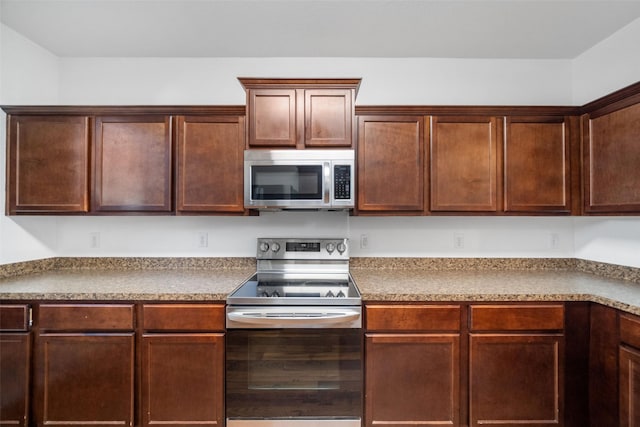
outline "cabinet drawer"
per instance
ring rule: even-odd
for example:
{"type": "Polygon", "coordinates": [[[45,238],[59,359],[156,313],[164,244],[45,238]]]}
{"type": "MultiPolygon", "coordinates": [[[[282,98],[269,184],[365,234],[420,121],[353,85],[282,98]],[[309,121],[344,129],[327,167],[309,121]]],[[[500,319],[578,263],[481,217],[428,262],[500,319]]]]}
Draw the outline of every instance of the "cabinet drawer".
{"type": "Polygon", "coordinates": [[[460,323],[461,309],[459,305],[368,305],[365,307],[366,319],[366,330],[371,331],[456,331],[460,330],[460,323]]]}
{"type": "Polygon", "coordinates": [[[224,305],[220,304],[149,304],[143,306],[143,330],[174,331],[223,331],[225,327],[225,312],[224,305]]]}
{"type": "Polygon", "coordinates": [[[29,306],[25,304],[16,304],[12,305],[4,305],[0,306],[0,331],[27,331],[29,327],[29,306]]]}
{"type": "Polygon", "coordinates": [[[621,315],[619,329],[620,327],[620,341],[627,344],[640,349],[640,320],[638,317],[629,315],[621,315]]]}
{"type": "Polygon", "coordinates": [[[71,330],[92,331],[125,330],[134,330],[134,306],[131,304],[106,304],[102,305],[80,304],[60,304],[50,305],[46,304],[40,306],[38,318],[39,322],[39,326],[41,330],[56,330],[67,331],[71,330]]]}
{"type": "Polygon", "coordinates": [[[474,331],[512,331],[535,330],[560,330],[564,329],[564,306],[561,304],[553,304],[551,305],[471,305],[470,310],[470,329],[474,331]]]}

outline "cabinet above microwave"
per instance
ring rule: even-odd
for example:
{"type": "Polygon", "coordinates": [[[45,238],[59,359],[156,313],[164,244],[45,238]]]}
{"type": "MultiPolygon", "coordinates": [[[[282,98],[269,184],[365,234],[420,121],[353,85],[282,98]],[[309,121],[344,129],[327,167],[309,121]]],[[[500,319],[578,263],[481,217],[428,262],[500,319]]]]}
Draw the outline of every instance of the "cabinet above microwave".
{"type": "Polygon", "coordinates": [[[355,140],[354,106],[360,79],[283,79],[239,78],[247,93],[248,147],[253,148],[267,147],[278,148],[352,148],[355,140]]]}

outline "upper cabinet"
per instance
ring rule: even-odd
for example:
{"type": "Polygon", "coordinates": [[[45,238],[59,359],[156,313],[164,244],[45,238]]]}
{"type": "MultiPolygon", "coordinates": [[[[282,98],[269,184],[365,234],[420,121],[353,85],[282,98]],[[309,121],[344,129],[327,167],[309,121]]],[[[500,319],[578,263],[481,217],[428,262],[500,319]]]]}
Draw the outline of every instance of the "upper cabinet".
{"type": "Polygon", "coordinates": [[[171,120],[170,116],[156,115],[147,116],[98,116],[95,121],[94,180],[93,209],[99,212],[137,211],[146,212],[170,212],[172,208],[172,151],[171,120]]]}
{"type": "Polygon", "coordinates": [[[334,147],[351,148],[354,140],[354,104],[360,79],[267,79],[239,78],[247,93],[248,148],[311,148],[334,147]]]}
{"type": "Polygon", "coordinates": [[[224,116],[179,116],[177,120],[178,131],[177,148],[178,163],[177,168],[177,209],[178,213],[213,212],[244,212],[243,199],[243,166],[244,132],[245,121],[243,116],[224,116]]]}
{"type": "Polygon", "coordinates": [[[570,139],[573,133],[570,118],[561,116],[533,117],[523,116],[507,117],[504,144],[504,204],[506,212],[532,212],[571,213],[571,184],[570,161],[572,153],[570,139]]]}
{"type": "Polygon", "coordinates": [[[584,213],[640,213],[640,102],[621,108],[615,104],[601,108],[583,116],[584,190],[584,213]]]}
{"type": "Polygon", "coordinates": [[[59,116],[37,115],[23,116],[8,114],[8,124],[7,143],[8,147],[6,212],[10,215],[22,213],[61,213],[66,214],[87,212],[89,208],[89,118],[85,116],[59,116]]]}
{"type": "Polygon", "coordinates": [[[455,116],[432,116],[431,151],[431,211],[440,212],[494,212],[498,209],[500,192],[499,170],[500,160],[499,143],[503,125],[497,117],[455,116]]]}
{"type": "Polygon", "coordinates": [[[425,158],[424,139],[424,119],[420,116],[390,116],[358,116],[358,197],[357,208],[358,212],[398,212],[422,214],[424,210],[425,175],[424,170],[425,158]]]}

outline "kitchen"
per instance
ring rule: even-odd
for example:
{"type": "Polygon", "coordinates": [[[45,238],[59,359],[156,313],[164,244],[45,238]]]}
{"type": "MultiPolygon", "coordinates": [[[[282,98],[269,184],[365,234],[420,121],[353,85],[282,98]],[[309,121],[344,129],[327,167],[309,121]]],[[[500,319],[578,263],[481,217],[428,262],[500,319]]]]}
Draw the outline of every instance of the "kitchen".
{"type": "MultiPolygon", "coordinates": [[[[637,81],[639,61],[632,53],[640,30],[640,22],[627,17],[629,25],[570,57],[450,58],[445,54],[427,58],[413,55],[383,57],[352,55],[330,59],[331,67],[327,72],[327,58],[292,54],[263,57],[255,52],[247,58],[225,55],[202,57],[137,53],[127,58],[105,53],[100,57],[63,53],[57,55],[35,44],[3,22],[0,103],[4,105],[243,105],[246,98],[237,76],[363,77],[355,105],[582,105],[637,81]]],[[[633,217],[353,217],[341,212],[312,213],[278,212],[252,217],[0,217],[0,260],[1,264],[51,257],[254,257],[256,237],[277,236],[345,236],[351,239],[351,257],[522,258],[578,258],[640,268],[640,223],[633,217]]],[[[349,1],[342,12],[347,16],[358,3],[349,1]]],[[[0,117],[4,142],[5,114],[0,117]]],[[[4,156],[1,176],[0,183],[4,183],[4,156]]],[[[3,1],[3,21],[8,18],[3,1]]]]}

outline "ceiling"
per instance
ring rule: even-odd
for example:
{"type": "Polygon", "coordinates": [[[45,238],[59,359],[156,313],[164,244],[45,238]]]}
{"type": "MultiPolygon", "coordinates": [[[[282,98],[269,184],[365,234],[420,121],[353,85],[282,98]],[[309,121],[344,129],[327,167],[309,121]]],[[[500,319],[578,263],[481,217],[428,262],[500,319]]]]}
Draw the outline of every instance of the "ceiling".
{"type": "Polygon", "coordinates": [[[0,21],[60,57],[408,57],[568,59],[574,58],[636,19],[640,19],[640,0],[506,0],[496,1],[474,0],[413,0],[261,0],[0,0],[0,21]]]}

